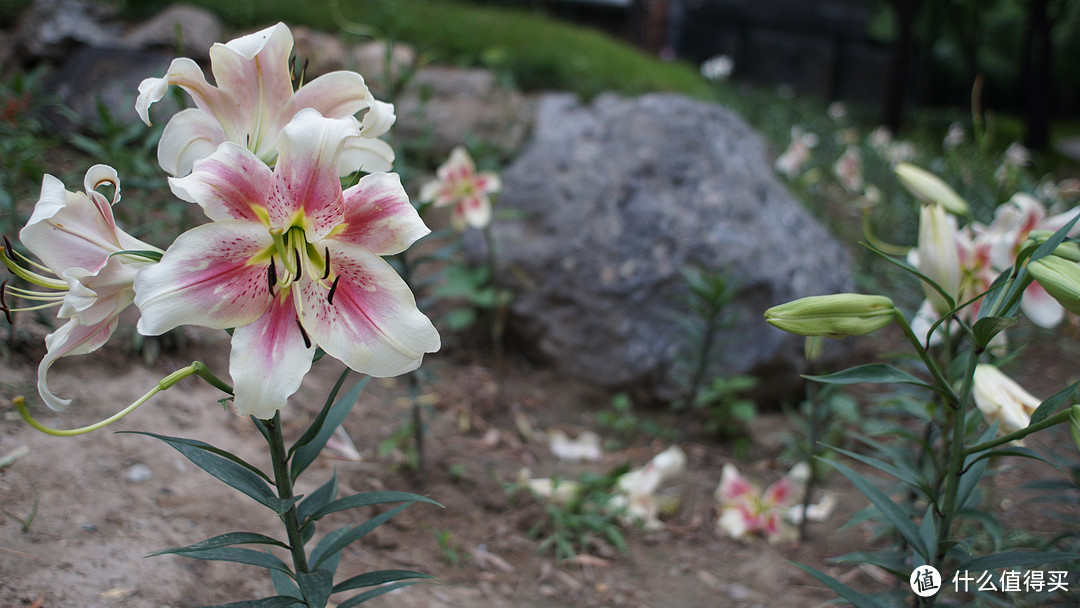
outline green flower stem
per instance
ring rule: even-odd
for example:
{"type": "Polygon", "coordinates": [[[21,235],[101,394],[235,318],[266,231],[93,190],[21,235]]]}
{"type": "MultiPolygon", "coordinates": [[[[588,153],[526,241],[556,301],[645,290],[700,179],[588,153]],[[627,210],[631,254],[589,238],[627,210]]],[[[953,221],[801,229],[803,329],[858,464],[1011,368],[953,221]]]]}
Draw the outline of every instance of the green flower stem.
{"type": "Polygon", "coordinates": [[[938,541],[933,560],[933,566],[942,572],[946,549],[944,548],[951,535],[951,529],[960,506],[957,502],[965,456],[964,443],[967,412],[974,382],[974,373],[979,357],[973,352],[969,358],[960,393],[962,397],[951,411],[946,411],[946,415],[951,419],[951,439],[949,447],[949,457],[945,480],[945,496],[938,524],[938,541]]]}
{"type": "Polygon", "coordinates": [[[503,358],[502,341],[504,318],[498,284],[496,280],[497,262],[495,247],[495,241],[492,231],[492,222],[490,222],[482,229],[486,247],[486,259],[488,267],[489,279],[492,290],[493,298],[490,313],[490,337],[492,341],[492,352],[496,369],[501,369],[503,358]]]}
{"type": "Polygon", "coordinates": [[[1070,416],[1070,410],[1066,408],[1056,414],[1050,416],[1039,422],[1024,428],[991,440],[969,447],[963,451],[962,457],[966,459],[967,457],[978,453],[1025,437],[1031,434],[1056,425],[1069,420],[1070,416]]]}
{"type": "MultiPolygon", "coordinates": [[[[285,449],[285,445],[280,422],[280,411],[271,419],[262,421],[267,430],[266,436],[270,449],[275,481],[278,492],[278,499],[287,500],[294,497],[292,481],[288,468],[288,460],[285,449]]],[[[294,505],[280,517],[285,525],[290,549],[296,574],[309,572],[306,556],[300,532],[300,524],[296,505],[294,505]]]]}
{"type": "Polygon", "coordinates": [[[26,405],[25,397],[21,396],[15,397],[12,401],[21,417],[32,427],[47,434],[55,436],[75,436],[88,433],[112,424],[129,414],[152,398],[156,394],[170,388],[186,378],[195,375],[201,378],[216,388],[231,395],[233,391],[232,387],[220,380],[201,361],[194,361],[190,365],[173,372],[158,382],[155,387],[134,402],[110,417],[90,425],[73,429],[56,429],[43,424],[32,417],[26,405]]]}
{"type": "Polygon", "coordinates": [[[954,390],[951,384],[942,374],[939,368],[929,355],[923,344],[922,340],[915,335],[905,316],[897,309],[894,314],[894,318],[913,346],[937,385],[946,397],[951,407],[955,407],[961,400],[954,390]]]}

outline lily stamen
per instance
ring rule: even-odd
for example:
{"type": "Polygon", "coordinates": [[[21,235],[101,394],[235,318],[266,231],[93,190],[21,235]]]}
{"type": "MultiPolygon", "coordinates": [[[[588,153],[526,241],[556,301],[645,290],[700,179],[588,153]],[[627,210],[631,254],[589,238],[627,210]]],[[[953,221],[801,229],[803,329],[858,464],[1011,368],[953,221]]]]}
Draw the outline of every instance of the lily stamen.
{"type": "MultiPolygon", "coordinates": [[[[321,280],[325,281],[329,277],[330,273],[330,254],[329,249],[327,246],[325,249],[325,260],[324,258],[325,269],[323,274],[321,280]]],[[[335,283],[336,285],[336,278],[335,283]]]]}
{"type": "Polygon", "coordinates": [[[329,290],[327,298],[327,302],[332,305],[334,295],[341,277],[339,276],[334,279],[334,280],[329,290]]]}
{"type": "Polygon", "coordinates": [[[277,284],[277,279],[275,265],[272,256],[269,264],[267,273],[268,277],[268,287],[271,294],[273,293],[274,289],[277,284]]]}
{"type": "Polygon", "coordinates": [[[306,348],[311,348],[312,344],[310,338],[307,333],[299,319],[296,319],[296,323],[301,333],[306,348]]]}

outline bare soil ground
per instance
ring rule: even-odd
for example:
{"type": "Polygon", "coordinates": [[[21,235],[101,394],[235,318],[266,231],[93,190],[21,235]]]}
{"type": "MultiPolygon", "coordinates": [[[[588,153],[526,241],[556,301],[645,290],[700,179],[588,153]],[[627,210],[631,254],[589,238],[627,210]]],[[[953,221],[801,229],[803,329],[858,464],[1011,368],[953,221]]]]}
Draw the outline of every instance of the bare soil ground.
{"type": "MultiPolygon", "coordinates": [[[[830,478],[827,489],[840,495],[838,511],[826,522],[812,525],[807,542],[772,546],[763,541],[735,542],[716,533],[713,494],[724,462],[733,462],[753,477],[771,482],[785,472],[776,459],[789,424],[781,414],[761,415],[754,427],[752,454],[735,462],[728,446],[700,437],[682,444],[689,458],[688,469],[675,483],[683,500],[662,532],[627,531],[628,552],[599,551],[573,563],[537,553],[537,541],[526,534],[543,512],[533,500],[509,500],[505,488],[525,466],[539,476],[605,472],[626,461],[639,467],[667,445],[642,440],[589,465],[561,464],[550,452],[541,431],[557,426],[573,434],[596,426],[593,413],[608,406],[609,396],[510,355],[498,391],[494,371],[453,354],[438,354],[424,364],[435,380],[425,387],[435,403],[429,411],[424,473],[410,473],[393,454],[381,458],[374,448],[408,421],[409,410],[403,381],[373,381],[344,425],[365,458],[360,463],[321,457],[303,477],[299,492],[311,492],[337,468],[343,492],[405,490],[432,496],[446,508],[416,504],[345,552],[338,576],[386,568],[416,569],[434,574],[440,581],[397,591],[369,602],[371,606],[454,607],[662,606],[668,608],[711,606],[798,608],[823,605],[834,595],[789,562],[809,564],[857,586],[876,583],[871,570],[825,562],[826,558],[869,546],[869,527],[840,528],[866,501],[839,476],[830,478]],[[513,413],[522,413],[538,435],[523,439],[513,413]],[[471,422],[467,432],[458,427],[464,416],[471,422]]],[[[33,430],[8,405],[0,405],[0,456],[27,445],[29,454],[0,472],[0,544],[0,606],[15,608],[189,607],[219,604],[274,595],[264,570],[231,563],[197,561],[174,556],[143,557],[154,550],[193,543],[227,531],[256,531],[282,536],[274,514],[204,473],[166,444],[144,436],[114,432],[142,430],[204,440],[265,466],[265,445],[250,421],[223,410],[216,401],[222,395],[199,381],[185,381],[110,428],[77,437],[52,437],[33,430]],[[37,514],[25,529],[20,523],[37,504],[37,514]]],[[[97,354],[58,363],[51,378],[57,393],[77,400],[67,412],[57,415],[39,405],[33,409],[44,423],[69,428],[97,421],[136,398],[170,371],[200,358],[225,375],[228,336],[198,333],[182,348],[164,353],[150,369],[118,339],[97,354]]],[[[328,358],[317,363],[283,417],[287,436],[295,439],[314,415],[343,367],[328,358]]],[[[17,393],[37,402],[34,382],[40,335],[33,335],[0,366],[0,391],[6,404],[17,393]]],[[[332,523],[367,520],[372,513],[342,513],[332,523]]]]}

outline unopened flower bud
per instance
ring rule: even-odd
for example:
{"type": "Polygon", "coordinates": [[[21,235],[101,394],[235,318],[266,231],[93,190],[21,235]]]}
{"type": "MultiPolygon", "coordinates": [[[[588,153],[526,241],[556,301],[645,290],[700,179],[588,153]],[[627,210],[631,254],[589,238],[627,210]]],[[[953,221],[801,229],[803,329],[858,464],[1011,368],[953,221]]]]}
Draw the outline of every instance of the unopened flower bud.
{"type": "MultiPolygon", "coordinates": [[[[1075,262],[1080,262],[1080,244],[1072,241],[1063,242],[1054,250],[1053,255],[1059,257],[1075,262]]],[[[1049,230],[1034,230],[1027,236],[1033,247],[1041,244],[1050,238],[1054,233],[1049,230]]]]}
{"type": "Polygon", "coordinates": [[[1067,310],[1075,314],[1080,314],[1080,265],[1064,258],[1051,255],[1039,259],[1028,264],[1028,270],[1037,282],[1060,304],[1067,310]]]}
{"type": "Polygon", "coordinates": [[[867,334],[888,325],[893,320],[894,304],[889,298],[882,296],[846,293],[840,294],[806,297],[768,309],[764,314],[766,321],[775,327],[794,334],[808,336],[824,336],[834,338],[867,334]]]}
{"type": "Polygon", "coordinates": [[[947,211],[955,215],[964,216],[969,214],[968,204],[950,187],[936,176],[922,169],[907,163],[899,163],[895,169],[896,174],[905,187],[923,202],[940,204],[947,211]]]}

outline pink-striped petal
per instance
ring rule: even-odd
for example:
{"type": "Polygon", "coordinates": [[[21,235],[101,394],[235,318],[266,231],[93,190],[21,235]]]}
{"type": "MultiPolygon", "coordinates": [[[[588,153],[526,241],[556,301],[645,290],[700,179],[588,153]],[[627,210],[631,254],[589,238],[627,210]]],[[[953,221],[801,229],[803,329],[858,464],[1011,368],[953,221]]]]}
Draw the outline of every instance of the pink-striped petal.
{"type": "Polygon", "coordinates": [[[271,299],[268,275],[269,257],[261,254],[273,246],[271,237],[263,225],[238,220],[222,220],[196,227],[180,235],[165,253],[160,262],[144,268],[134,282],[135,302],[142,314],[137,329],[145,335],[157,335],[183,324],[189,324],[221,329],[245,326],[259,319],[267,309],[271,299]]]}
{"type": "Polygon", "coordinates": [[[225,142],[210,156],[195,163],[193,170],[188,176],[181,178],[169,178],[169,184],[174,194],[183,200],[200,205],[211,220],[242,220],[252,222],[264,222],[255,208],[260,208],[266,213],[273,214],[268,207],[273,201],[268,197],[274,186],[273,174],[269,168],[248,150],[231,142],[225,142]]]}
{"type": "Polygon", "coordinates": [[[462,198],[458,205],[458,209],[466,223],[470,226],[480,229],[484,228],[491,222],[492,214],[492,210],[490,202],[486,195],[478,194],[473,194],[462,198]]]}
{"type": "Polygon", "coordinates": [[[332,299],[329,287],[312,280],[301,280],[300,285],[300,314],[302,323],[313,341],[331,355],[357,371],[378,377],[395,376],[418,368],[425,353],[434,352],[440,348],[439,334],[426,316],[418,310],[412,292],[392,267],[381,258],[361,248],[345,243],[328,239],[318,244],[317,248],[329,248],[332,272],[335,280],[332,299]]]}
{"type": "Polygon", "coordinates": [[[195,161],[210,156],[227,137],[219,121],[210,114],[195,108],[190,108],[179,112],[172,117],[163,131],[158,145],[157,154],[159,165],[172,176],[181,176],[189,174],[195,161]]]}
{"type": "Polygon", "coordinates": [[[307,342],[300,327],[292,294],[287,290],[273,297],[264,315],[251,324],[236,328],[233,335],[230,362],[230,372],[234,385],[234,403],[237,415],[252,415],[263,420],[272,418],[275,412],[285,407],[289,396],[295,393],[311,366],[315,346],[307,342]]]}
{"type": "Polygon", "coordinates": [[[757,499],[760,494],[760,489],[754,484],[743,477],[736,467],[731,464],[725,464],[722,469],[721,478],[715,494],[716,500],[722,504],[737,503],[745,503],[757,499]]]}
{"type": "Polygon", "coordinates": [[[67,192],[61,180],[46,174],[43,178],[40,197],[28,222],[20,232],[20,239],[25,246],[48,267],[58,273],[69,268],[78,267],[92,272],[98,270],[104,264],[111,253],[120,249],[112,213],[107,201],[99,194],[93,199],[84,193],[67,192]]]}
{"type": "Polygon", "coordinates": [[[334,232],[333,239],[353,244],[377,255],[395,255],[405,250],[412,244],[430,232],[410,202],[397,173],[375,173],[361,178],[357,184],[344,192],[344,224],[334,232]]]}
{"type": "Polygon", "coordinates": [[[359,135],[357,122],[352,116],[338,119],[326,118],[313,109],[304,109],[297,113],[281,133],[279,140],[279,157],[274,171],[276,183],[270,197],[268,210],[272,226],[286,228],[292,225],[298,212],[303,214],[303,227],[310,241],[323,238],[344,220],[344,205],[338,171],[338,162],[347,139],[359,135]]]}
{"type": "Polygon", "coordinates": [[[47,352],[39,364],[37,378],[38,391],[45,403],[54,410],[64,410],[70,405],[71,399],[58,397],[48,387],[47,378],[48,372],[52,365],[58,358],[69,355],[87,354],[101,347],[109,338],[117,327],[119,310],[117,313],[92,326],[83,325],[74,319],[47,336],[45,340],[47,352]]]}

